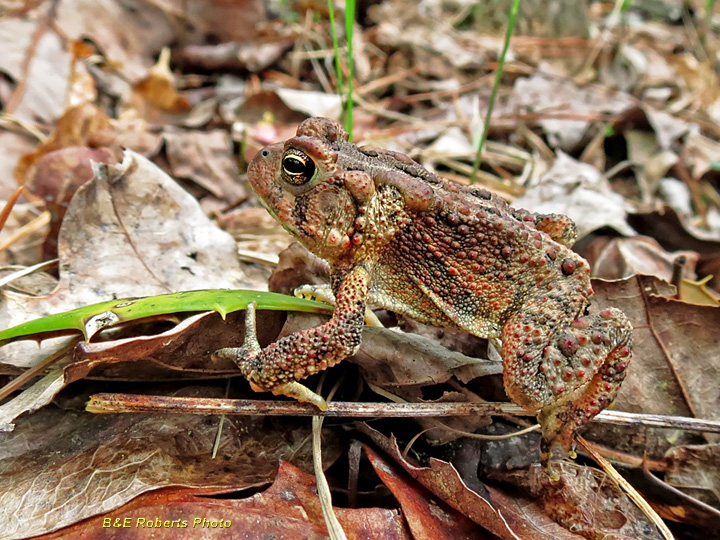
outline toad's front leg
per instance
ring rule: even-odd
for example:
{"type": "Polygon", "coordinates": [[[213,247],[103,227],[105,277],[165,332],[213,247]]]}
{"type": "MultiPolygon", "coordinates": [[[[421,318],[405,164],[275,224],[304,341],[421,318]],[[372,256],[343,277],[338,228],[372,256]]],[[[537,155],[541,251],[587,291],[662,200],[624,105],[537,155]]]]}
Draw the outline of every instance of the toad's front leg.
{"type": "Polygon", "coordinates": [[[234,360],[255,391],[271,391],[277,395],[285,395],[301,401],[313,403],[322,410],[328,408],[324,399],[296,381],[335,365],[356,352],[360,344],[365,310],[365,302],[368,292],[370,279],[368,269],[358,265],[338,279],[335,292],[336,304],[332,318],[325,324],[298,332],[283,338],[262,349],[257,342],[253,307],[248,310],[245,341],[242,347],[220,349],[214,353],[214,357],[234,360]]]}

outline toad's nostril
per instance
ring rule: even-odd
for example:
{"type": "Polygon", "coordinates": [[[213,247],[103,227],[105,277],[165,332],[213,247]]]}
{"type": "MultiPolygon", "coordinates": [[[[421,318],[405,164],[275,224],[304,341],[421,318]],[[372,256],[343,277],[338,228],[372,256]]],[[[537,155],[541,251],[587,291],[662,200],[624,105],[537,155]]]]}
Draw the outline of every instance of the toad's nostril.
{"type": "Polygon", "coordinates": [[[268,157],[270,153],[267,149],[263,149],[261,152],[261,157],[266,158],[268,157]]]}

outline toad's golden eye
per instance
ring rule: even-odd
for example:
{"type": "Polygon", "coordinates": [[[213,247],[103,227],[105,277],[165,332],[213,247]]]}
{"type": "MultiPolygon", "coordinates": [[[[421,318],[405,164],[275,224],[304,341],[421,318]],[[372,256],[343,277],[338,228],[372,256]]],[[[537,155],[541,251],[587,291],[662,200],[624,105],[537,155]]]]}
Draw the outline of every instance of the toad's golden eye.
{"type": "Polygon", "coordinates": [[[282,168],[281,173],[284,180],[290,184],[298,186],[302,185],[310,181],[315,173],[315,165],[311,158],[304,152],[294,149],[287,150],[282,159],[282,168]]]}

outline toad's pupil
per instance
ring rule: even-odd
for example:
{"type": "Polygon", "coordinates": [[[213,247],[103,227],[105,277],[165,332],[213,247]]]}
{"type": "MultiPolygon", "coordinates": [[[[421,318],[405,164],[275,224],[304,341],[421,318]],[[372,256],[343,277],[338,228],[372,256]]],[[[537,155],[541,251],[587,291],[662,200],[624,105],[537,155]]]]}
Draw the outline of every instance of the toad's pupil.
{"type": "Polygon", "coordinates": [[[282,176],[285,181],[292,185],[300,186],[309,182],[313,177],[315,173],[315,164],[309,157],[303,154],[292,154],[284,156],[282,163],[282,176]]]}
{"type": "Polygon", "coordinates": [[[306,171],[307,167],[307,163],[295,157],[287,157],[284,164],[285,168],[288,173],[295,174],[301,174],[306,171]]]}

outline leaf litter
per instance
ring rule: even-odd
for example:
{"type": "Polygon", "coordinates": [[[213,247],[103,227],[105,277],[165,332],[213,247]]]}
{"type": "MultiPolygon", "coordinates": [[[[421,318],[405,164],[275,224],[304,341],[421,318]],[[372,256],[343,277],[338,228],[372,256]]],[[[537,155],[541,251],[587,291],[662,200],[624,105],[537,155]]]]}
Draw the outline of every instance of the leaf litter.
{"type": "MultiPolygon", "coordinates": [[[[184,5],[141,1],[131,10],[124,3],[50,0],[11,7],[0,21],[0,43],[10,46],[0,60],[0,101],[3,105],[0,199],[7,199],[20,182],[29,190],[0,233],[3,265],[31,265],[58,256],[58,272],[45,274],[43,287],[17,282],[1,289],[0,314],[4,326],[108,299],[214,287],[267,289],[271,262],[291,241],[266,215],[238,177],[259,147],[288,137],[307,114],[340,114],[326,6],[309,16],[304,7],[245,0],[234,4],[205,0],[184,5]]],[[[479,177],[485,186],[529,210],[567,213],[577,222],[583,238],[574,247],[592,263],[595,277],[624,281],[595,281],[596,309],[612,305],[626,312],[635,326],[635,360],[615,405],[616,410],[718,419],[717,281],[694,281],[720,271],[718,82],[708,59],[716,49],[717,17],[697,7],[678,22],[668,1],[651,10],[633,5],[616,17],[594,2],[585,11],[559,2],[525,0],[517,33],[513,37],[479,177]],[[688,302],[687,284],[700,293],[688,302]]],[[[236,536],[259,522],[269,531],[323,538],[327,533],[311,495],[313,480],[278,460],[297,460],[308,425],[238,417],[220,430],[222,467],[210,458],[218,419],[187,415],[103,416],[81,411],[89,392],[110,391],[221,397],[234,366],[206,362],[210,349],[241,342],[243,316],[196,315],[130,327],[75,346],[34,386],[0,406],[16,424],[14,432],[0,434],[1,538],[25,538],[71,526],[59,535],[101,531],[104,517],[224,516],[236,524],[227,533],[236,536]],[[292,491],[305,508],[254,505],[257,500],[292,491]],[[251,497],[199,498],[197,494],[226,493],[270,484],[274,486],[251,497]]],[[[524,419],[424,419],[416,425],[384,419],[367,443],[369,462],[359,462],[361,487],[343,488],[351,463],[334,460],[358,433],[327,427],[325,444],[338,515],[349,537],[371,538],[370,524],[392,538],[441,538],[425,517],[456,515],[452,523],[467,535],[507,538],[659,538],[643,520],[587,461],[562,466],[566,491],[547,491],[532,464],[538,435],[529,433],[502,441],[482,441],[473,434],[501,435],[525,427],[524,419]],[[392,434],[417,455],[415,465],[386,442],[392,434]],[[345,509],[344,490],[353,489],[360,508],[345,509]],[[439,468],[435,477],[417,472],[427,466],[439,468]],[[413,480],[389,472],[399,464],[413,480]]],[[[467,183],[475,136],[484,119],[507,10],[468,3],[383,0],[357,13],[355,139],[409,154],[446,177],[467,183]]],[[[385,325],[407,331],[369,329],[354,367],[345,363],[327,374],[333,382],[344,378],[338,399],[381,399],[369,387],[396,401],[502,400],[501,369],[488,344],[379,313],[385,325]]],[[[594,424],[586,436],[631,473],[645,454],[650,472],[710,506],[687,504],[688,512],[662,513],[682,525],[675,537],[688,538],[717,511],[716,435],[666,429],[594,424]]],[[[48,340],[40,344],[18,343],[0,348],[0,366],[8,379],[66,345],[48,340]]],[[[273,273],[269,288],[287,292],[304,283],[323,283],[323,267],[297,253],[273,273]]],[[[281,333],[282,317],[261,314],[264,342],[281,333]]],[[[230,396],[253,398],[245,383],[232,379],[230,396]]],[[[645,488],[660,508],[665,491],[645,488]]]]}

